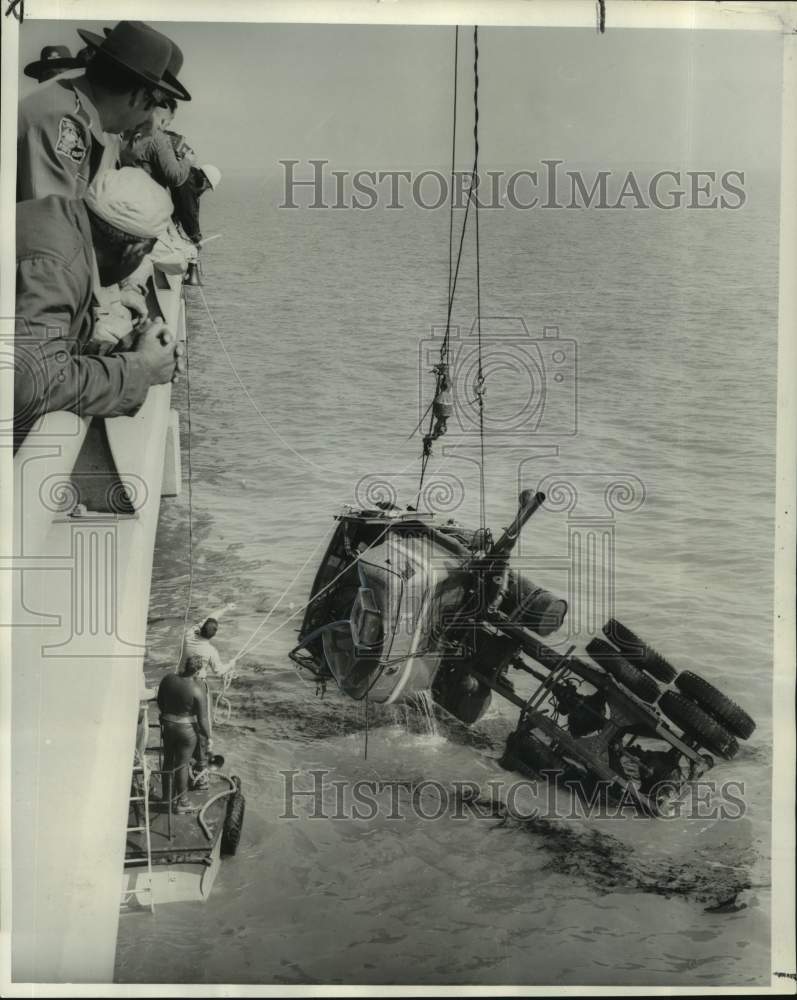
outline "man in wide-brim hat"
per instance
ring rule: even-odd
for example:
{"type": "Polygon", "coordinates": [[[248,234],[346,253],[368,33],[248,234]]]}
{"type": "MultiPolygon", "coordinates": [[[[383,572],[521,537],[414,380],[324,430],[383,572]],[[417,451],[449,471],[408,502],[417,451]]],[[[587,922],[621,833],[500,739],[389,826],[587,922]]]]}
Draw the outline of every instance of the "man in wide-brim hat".
{"type": "Polygon", "coordinates": [[[62,45],[50,45],[42,48],[39,59],[27,64],[24,68],[25,75],[43,83],[64,72],[85,68],[91,48],[87,46],[79,51],[76,56],[72,56],[69,47],[62,45]]]}
{"type": "Polygon", "coordinates": [[[155,107],[167,97],[185,101],[191,97],[176,77],[182,62],[182,55],[167,37],[141,21],[122,21],[103,37],[80,28],[77,32],[92,52],[85,73],[72,78],[55,80],[21,102],[19,116],[17,174],[17,201],[55,194],[70,197],[81,197],[100,171],[114,167],[118,159],[121,133],[144,125],[155,107]]]}
{"type": "MultiPolygon", "coordinates": [[[[186,154],[189,150],[184,137],[168,130],[177,108],[177,98],[165,94],[163,100],[152,112],[147,127],[141,130],[125,133],[120,154],[120,161],[123,165],[143,167],[159,184],[167,188],[177,187],[188,179],[191,163],[186,154]]],[[[177,78],[183,62],[183,56],[179,47],[173,44],[171,60],[163,78],[173,86],[181,90],[185,95],[184,99],[189,100],[190,96],[177,78]]]]}
{"type": "MultiPolygon", "coordinates": [[[[184,61],[182,50],[172,41],[172,51],[167,68],[163,74],[163,81],[167,85],[166,92],[171,99],[191,100],[191,96],[177,78],[184,61]]],[[[78,34],[87,41],[90,37],[95,45],[101,41],[97,35],[78,29],[78,34]]],[[[111,34],[113,29],[105,28],[103,30],[106,40],[111,34]]]]}

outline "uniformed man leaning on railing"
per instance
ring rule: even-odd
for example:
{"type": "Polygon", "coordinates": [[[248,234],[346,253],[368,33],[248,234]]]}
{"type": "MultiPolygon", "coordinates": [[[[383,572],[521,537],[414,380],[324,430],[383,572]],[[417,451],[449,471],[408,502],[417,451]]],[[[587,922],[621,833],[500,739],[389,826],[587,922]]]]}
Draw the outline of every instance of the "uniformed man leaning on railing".
{"type": "Polygon", "coordinates": [[[81,29],[77,31],[91,52],[83,75],[53,81],[25,98],[20,104],[17,151],[17,201],[35,199],[54,194],[75,197],[83,195],[91,182],[104,171],[116,167],[121,147],[121,133],[141,127],[148,122],[154,109],[166,99],[190,100],[190,95],[175,77],[182,65],[182,54],[168,37],[145,23],[137,21],[121,21],[103,36],[81,29]]]}
{"type": "Polygon", "coordinates": [[[183,348],[161,321],[149,322],[143,297],[132,291],[125,292],[121,301],[136,314],[133,332],[118,341],[98,331],[93,304],[94,288],[113,286],[135,271],[170,221],[173,206],[167,192],[139,168],[124,168],[103,173],[82,198],[50,197],[17,204],[17,283],[15,347],[15,437],[17,445],[37,418],[50,411],[68,410],[83,416],[108,417],[134,413],[144,401],[150,386],[168,382],[184,369],[183,348]]]}

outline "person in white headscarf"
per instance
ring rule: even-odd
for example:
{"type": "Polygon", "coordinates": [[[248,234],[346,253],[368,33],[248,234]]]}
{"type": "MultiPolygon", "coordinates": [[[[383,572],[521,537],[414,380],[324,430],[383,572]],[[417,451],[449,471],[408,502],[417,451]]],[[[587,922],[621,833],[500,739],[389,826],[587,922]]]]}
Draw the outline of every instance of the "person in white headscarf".
{"type": "MultiPolygon", "coordinates": [[[[128,348],[138,325],[146,320],[147,310],[143,289],[112,281],[106,269],[101,275],[98,265],[94,270],[93,301],[92,309],[94,321],[89,342],[93,352],[104,354],[114,350],[128,348]]],[[[95,214],[102,216],[114,195],[109,196],[109,192],[118,192],[120,171],[114,171],[110,179],[101,174],[85,195],[86,203],[95,214]]],[[[152,195],[152,187],[143,181],[141,175],[143,171],[120,174],[124,179],[123,187],[129,188],[131,177],[141,191],[129,192],[125,197],[142,200],[152,195]]],[[[166,202],[161,195],[151,203],[151,211],[162,214],[166,209],[166,202]]],[[[131,225],[122,218],[119,223],[122,227],[131,225]]],[[[164,230],[162,226],[157,233],[158,240],[162,237],[164,230]]]]}
{"type": "Polygon", "coordinates": [[[95,321],[92,309],[95,284],[106,287],[120,281],[135,270],[167,226],[173,209],[168,193],[137,167],[104,172],[82,198],[72,199],[56,195],[20,203],[17,209],[17,287],[15,337],[15,442],[17,446],[39,415],[56,410],[68,410],[83,416],[113,416],[137,412],[152,385],[167,383],[184,369],[183,348],[161,322],[141,318],[131,350],[98,354],[92,338],[95,321]]]}

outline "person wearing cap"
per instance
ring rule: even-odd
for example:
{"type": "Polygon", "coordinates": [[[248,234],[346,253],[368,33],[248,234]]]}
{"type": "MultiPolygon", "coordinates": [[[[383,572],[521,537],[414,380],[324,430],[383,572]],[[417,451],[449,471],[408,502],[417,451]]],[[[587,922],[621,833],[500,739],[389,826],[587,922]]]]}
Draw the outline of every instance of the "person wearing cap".
{"type": "Polygon", "coordinates": [[[158,103],[168,96],[181,100],[191,99],[169,68],[176,46],[165,36],[141,21],[121,21],[105,38],[79,28],[77,32],[93,52],[84,73],[75,77],[55,79],[24,99],[19,108],[17,155],[17,202],[52,195],[80,198],[99,172],[116,167],[121,145],[120,134],[143,126],[158,103]]]}
{"type": "Polygon", "coordinates": [[[68,410],[83,416],[106,417],[134,413],[144,401],[151,385],[169,382],[184,367],[183,349],[159,320],[142,328],[132,350],[102,354],[90,346],[93,324],[92,304],[94,284],[105,286],[118,282],[137,268],[169,221],[172,207],[168,194],[141,169],[125,168],[104,173],[81,200],[51,196],[17,205],[17,284],[15,342],[15,444],[19,442],[36,418],[50,411],[68,410]]]}
{"type": "Polygon", "coordinates": [[[182,234],[195,245],[200,244],[202,237],[199,222],[199,199],[205,191],[217,188],[222,176],[218,168],[209,164],[201,167],[191,167],[188,179],[179,187],[172,189],[172,198],[174,205],[174,217],[180,228],[182,234]]]}

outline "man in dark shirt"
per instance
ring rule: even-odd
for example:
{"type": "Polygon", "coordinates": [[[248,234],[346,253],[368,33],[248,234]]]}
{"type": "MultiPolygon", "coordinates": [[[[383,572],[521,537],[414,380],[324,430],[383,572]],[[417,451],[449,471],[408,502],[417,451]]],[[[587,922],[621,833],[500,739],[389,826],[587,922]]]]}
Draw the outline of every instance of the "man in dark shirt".
{"type": "Polygon", "coordinates": [[[191,167],[188,179],[182,184],[171,190],[174,207],[174,217],[185,235],[192,243],[197,244],[201,242],[202,238],[199,221],[199,199],[205,191],[216,188],[221,179],[221,173],[215,166],[206,165],[200,168],[191,167]]]}
{"type": "MultiPolygon", "coordinates": [[[[206,687],[195,678],[201,664],[199,658],[190,657],[185,663],[181,674],[169,673],[162,679],[158,691],[157,699],[160,712],[164,751],[164,801],[174,801],[176,812],[186,812],[192,810],[187,796],[189,769],[197,744],[206,746],[210,736],[206,687]]],[[[201,766],[206,767],[208,761],[200,761],[201,766]]]]}

